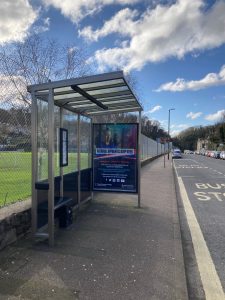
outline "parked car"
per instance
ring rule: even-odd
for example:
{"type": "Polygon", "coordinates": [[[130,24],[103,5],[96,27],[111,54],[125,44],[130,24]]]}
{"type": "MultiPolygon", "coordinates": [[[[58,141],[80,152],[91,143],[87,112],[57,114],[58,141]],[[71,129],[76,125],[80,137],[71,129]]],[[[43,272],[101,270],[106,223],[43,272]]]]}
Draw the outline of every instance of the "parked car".
{"type": "Polygon", "coordinates": [[[220,157],[220,155],[221,151],[215,151],[214,154],[214,158],[219,159],[220,157]]]}
{"type": "Polygon", "coordinates": [[[207,150],[209,151],[206,151],[206,155],[207,157],[211,157],[211,151],[207,150]]]}
{"type": "Polygon", "coordinates": [[[225,151],[221,151],[220,155],[220,159],[225,159],[225,151]]]}
{"type": "Polygon", "coordinates": [[[200,155],[204,156],[206,152],[206,150],[204,148],[200,150],[199,153],[200,155]]]}
{"type": "Polygon", "coordinates": [[[182,155],[180,149],[173,149],[172,152],[172,159],[182,158],[182,155]]]}
{"type": "Polygon", "coordinates": [[[184,150],[184,154],[193,154],[194,152],[190,150],[184,150]]]}
{"type": "Polygon", "coordinates": [[[209,156],[213,158],[215,158],[215,151],[211,151],[209,156]]]}

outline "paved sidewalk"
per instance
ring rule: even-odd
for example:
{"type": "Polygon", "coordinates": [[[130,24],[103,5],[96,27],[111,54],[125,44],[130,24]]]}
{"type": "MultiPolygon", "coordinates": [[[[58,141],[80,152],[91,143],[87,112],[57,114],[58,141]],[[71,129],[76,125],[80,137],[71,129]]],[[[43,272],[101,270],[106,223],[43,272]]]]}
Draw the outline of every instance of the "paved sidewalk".
{"type": "Polygon", "coordinates": [[[137,209],[137,196],[126,194],[98,194],[93,202],[79,214],[73,225],[67,230],[57,231],[56,244],[55,248],[49,248],[46,243],[40,243],[33,245],[29,238],[24,239],[0,252],[0,299],[56,299],[62,300],[79,299],[108,300],[113,299],[120,300],[133,299],[137,300],[162,299],[180,299],[184,300],[188,298],[186,288],[181,242],[174,183],[171,162],[167,162],[165,170],[163,166],[163,158],[159,158],[142,169],[142,209],[137,209]]]}

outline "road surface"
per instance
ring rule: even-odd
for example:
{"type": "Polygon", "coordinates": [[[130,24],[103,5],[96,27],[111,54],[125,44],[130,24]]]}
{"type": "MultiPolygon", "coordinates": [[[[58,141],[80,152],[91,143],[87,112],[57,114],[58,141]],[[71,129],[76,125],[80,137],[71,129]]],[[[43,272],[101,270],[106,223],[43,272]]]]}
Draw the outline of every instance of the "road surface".
{"type": "MultiPolygon", "coordinates": [[[[201,286],[204,292],[206,299],[212,299],[217,300],[225,299],[224,295],[225,287],[225,160],[222,160],[195,155],[183,155],[182,159],[177,159],[173,161],[182,205],[184,213],[193,245],[193,249],[200,278],[201,286]]],[[[192,279],[191,285],[193,290],[193,284],[197,284],[198,280],[194,283],[192,279]]],[[[186,257],[191,257],[190,253],[186,253],[186,257]]],[[[198,296],[200,298],[203,296],[200,292],[198,296]]],[[[190,265],[188,269],[188,272],[191,272],[190,265]]],[[[188,274],[190,279],[191,274],[188,274]]]]}

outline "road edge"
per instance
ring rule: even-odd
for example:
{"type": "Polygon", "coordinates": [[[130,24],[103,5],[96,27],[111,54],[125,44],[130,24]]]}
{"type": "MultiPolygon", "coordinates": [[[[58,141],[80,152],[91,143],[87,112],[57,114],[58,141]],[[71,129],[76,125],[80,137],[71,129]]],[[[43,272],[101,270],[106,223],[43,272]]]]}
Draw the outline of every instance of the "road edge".
{"type": "Polygon", "coordinates": [[[175,190],[177,205],[177,209],[179,221],[181,239],[182,247],[183,261],[187,288],[188,298],[190,300],[206,300],[205,295],[201,280],[200,274],[198,268],[197,261],[195,255],[193,244],[190,231],[188,224],[187,219],[182,200],[179,187],[178,180],[175,168],[173,161],[171,162],[172,166],[175,190]]]}
{"type": "Polygon", "coordinates": [[[175,299],[190,299],[189,296],[187,282],[185,265],[184,261],[183,246],[181,231],[180,224],[179,210],[178,207],[176,189],[175,184],[175,180],[173,166],[171,166],[173,175],[172,182],[173,180],[173,191],[175,196],[175,200],[173,206],[173,228],[175,244],[174,243],[175,248],[174,251],[176,259],[175,270],[175,280],[176,284],[175,293],[175,299]]]}

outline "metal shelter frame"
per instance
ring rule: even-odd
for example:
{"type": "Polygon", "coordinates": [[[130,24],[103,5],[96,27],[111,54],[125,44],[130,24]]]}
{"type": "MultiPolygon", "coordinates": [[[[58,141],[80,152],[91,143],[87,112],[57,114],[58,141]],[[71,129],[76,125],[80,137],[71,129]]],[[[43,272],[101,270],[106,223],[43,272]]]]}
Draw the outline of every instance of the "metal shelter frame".
{"type": "MultiPolygon", "coordinates": [[[[31,93],[32,101],[32,113],[31,117],[32,123],[32,228],[33,236],[43,236],[47,237],[49,241],[49,245],[54,246],[54,125],[54,106],[60,107],[60,126],[62,123],[62,110],[64,109],[78,114],[78,122],[77,143],[78,150],[77,154],[78,164],[78,208],[80,205],[80,130],[80,116],[90,117],[92,125],[92,117],[98,115],[116,113],[139,112],[138,155],[138,207],[141,207],[141,186],[140,182],[141,160],[141,113],[143,109],[136,96],[135,96],[126,80],[122,71],[96,75],[64,80],[39,84],[31,85],[26,89],[31,93]],[[37,233],[37,193],[35,185],[37,180],[37,153],[38,149],[37,140],[37,99],[44,101],[48,104],[48,183],[49,187],[48,192],[48,233],[37,233]]],[[[61,196],[63,189],[62,182],[59,190],[61,196]]],[[[60,176],[63,177],[63,168],[60,168],[60,176]]]]}

